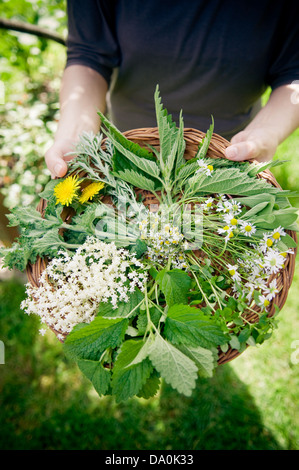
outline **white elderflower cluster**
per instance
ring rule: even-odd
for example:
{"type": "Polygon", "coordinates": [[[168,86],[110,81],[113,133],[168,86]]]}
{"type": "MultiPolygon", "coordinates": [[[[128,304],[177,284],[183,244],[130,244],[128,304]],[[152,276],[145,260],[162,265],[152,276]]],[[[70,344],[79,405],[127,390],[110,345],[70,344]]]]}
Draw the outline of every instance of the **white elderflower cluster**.
{"type": "Polygon", "coordinates": [[[42,322],[64,335],[69,333],[75,325],[82,322],[87,323],[91,322],[97,314],[99,302],[110,302],[115,309],[119,301],[128,302],[130,293],[137,288],[143,291],[146,278],[142,263],[132,254],[123,249],[119,249],[112,243],[108,244],[90,236],[72,257],[65,252],[61,252],[57,258],[52,259],[41,275],[39,288],[27,285],[27,298],[22,302],[21,307],[28,314],[36,314],[40,317],[42,322]]]}

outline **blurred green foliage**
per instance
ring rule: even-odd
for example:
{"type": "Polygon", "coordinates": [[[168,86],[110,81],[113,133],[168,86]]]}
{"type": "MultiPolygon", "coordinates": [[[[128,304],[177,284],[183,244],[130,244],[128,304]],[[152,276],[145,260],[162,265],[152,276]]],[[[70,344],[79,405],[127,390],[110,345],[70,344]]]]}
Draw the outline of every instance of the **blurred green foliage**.
{"type": "MultiPolygon", "coordinates": [[[[31,34],[8,30],[0,28],[0,80],[4,85],[2,90],[3,94],[0,104],[0,190],[4,198],[4,204],[8,209],[19,205],[30,204],[38,201],[38,194],[49,179],[50,175],[45,165],[44,156],[46,150],[51,144],[59,116],[59,92],[60,80],[64,65],[66,52],[64,46],[53,41],[44,39],[31,34]]],[[[40,26],[46,30],[58,33],[62,36],[66,37],[66,20],[65,1],[60,0],[42,1],[21,1],[10,0],[0,3],[0,17],[40,26]]]]}

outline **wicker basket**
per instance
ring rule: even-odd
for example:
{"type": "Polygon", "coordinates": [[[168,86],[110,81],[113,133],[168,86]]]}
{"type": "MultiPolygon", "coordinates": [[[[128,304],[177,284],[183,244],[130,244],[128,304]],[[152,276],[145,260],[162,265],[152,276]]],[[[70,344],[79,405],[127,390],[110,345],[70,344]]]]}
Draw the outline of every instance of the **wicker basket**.
{"type": "MultiPolygon", "coordinates": [[[[276,279],[279,292],[271,302],[268,315],[270,317],[274,315],[275,311],[275,304],[280,310],[286,302],[289,289],[291,285],[294,273],[296,249],[294,253],[288,254],[285,264],[285,268],[277,274],[271,276],[269,282],[276,279]]],[[[124,135],[130,140],[137,143],[142,146],[151,145],[159,150],[159,137],[158,128],[141,128],[124,132],[124,135]]],[[[185,157],[187,159],[193,158],[198,150],[198,146],[204,137],[206,133],[190,128],[185,128],[184,135],[186,144],[185,157]]],[[[225,158],[224,152],[229,143],[226,139],[214,133],[211,140],[207,154],[207,157],[214,158],[225,158]]],[[[27,267],[27,277],[32,286],[38,287],[40,277],[47,264],[47,260],[39,258],[35,264],[29,264],[27,267]]],[[[219,350],[218,360],[218,364],[223,364],[232,360],[240,355],[240,351],[230,348],[225,353],[219,350]]],[[[142,192],[144,205],[150,205],[158,202],[152,193],[135,188],[137,192],[142,192]]],[[[270,171],[266,170],[258,175],[259,178],[263,178],[270,184],[278,188],[281,188],[270,171]]],[[[255,313],[245,313],[243,314],[247,321],[255,323],[258,319],[259,307],[255,307],[255,313]]],[[[42,215],[46,206],[46,201],[41,199],[37,208],[42,215]]],[[[65,207],[63,215],[64,220],[68,221],[72,215],[69,209],[65,207]]],[[[296,232],[292,231],[286,232],[297,242],[296,232]]],[[[53,330],[56,335],[60,332],[53,330]]],[[[105,144],[105,140],[103,140],[103,147],[105,144]]]]}

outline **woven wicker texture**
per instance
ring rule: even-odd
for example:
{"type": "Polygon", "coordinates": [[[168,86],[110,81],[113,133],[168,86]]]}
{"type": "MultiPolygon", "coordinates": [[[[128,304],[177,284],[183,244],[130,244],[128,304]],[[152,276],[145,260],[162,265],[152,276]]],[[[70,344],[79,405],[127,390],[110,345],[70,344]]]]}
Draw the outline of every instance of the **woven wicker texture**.
{"type": "MultiPolygon", "coordinates": [[[[270,317],[274,315],[275,311],[275,304],[280,310],[284,305],[293,279],[296,254],[296,249],[293,253],[287,254],[287,258],[285,264],[285,268],[277,274],[273,274],[269,279],[269,283],[274,279],[276,279],[279,292],[271,302],[268,315],[270,317]]],[[[159,137],[158,128],[141,128],[127,131],[123,134],[130,140],[137,143],[142,146],[151,145],[159,150],[159,137]]],[[[186,143],[185,157],[187,160],[193,158],[196,154],[198,150],[198,146],[204,137],[206,133],[187,127],[184,131],[184,135],[186,143]]],[[[214,158],[225,158],[224,152],[229,143],[226,139],[216,134],[213,134],[207,154],[207,157],[214,158]]],[[[29,264],[27,267],[27,277],[32,286],[39,286],[39,281],[41,274],[47,265],[47,260],[39,258],[35,264],[29,264]]],[[[225,353],[219,350],[218,360],[218,364],[223,364],[232,360],[240,355],[239,351],[230,348],[225,353]]],[[[142,192],[143,198],[143,203],[147,206],[158,203],[154,195],[146,191],[136,188],[136,192],[142,192]]],[[[263,178],[270,184],[280,189],[280,187],[272,173],[267,170],[258,175],[259,178],[263,178]]],[[[258,321],[259,307],[255,307],[255,312],[245,313],[243,315],[249,323],[258,321]]],[[[69,209],[65,208],[63,215],[64,220],[68,221],[72,215],[69,209]]],[[[46,201],[42,199],[37,208],[42,214],[46,206],[46,201]]],[[[296,232],[289,231],[287,232],[297,243],[297,237],[296,232]]],[[[201,256],[199,251],[196,255],[201,256]]],[[[56,335],[60,332],[54,331],[56,335]]],[[[102,145],[105,146],[105,139],[102,145]]]]}

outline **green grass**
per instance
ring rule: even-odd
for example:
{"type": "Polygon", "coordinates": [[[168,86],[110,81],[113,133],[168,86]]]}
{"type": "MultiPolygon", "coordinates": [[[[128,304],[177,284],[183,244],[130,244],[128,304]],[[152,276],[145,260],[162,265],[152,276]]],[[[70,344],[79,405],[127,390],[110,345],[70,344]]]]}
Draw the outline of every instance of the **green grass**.
{"type": "MultiPolygon", "coordinates": [[[[271,339],[259,348],[251,348],[229,364],[219,367],[213,379],[200,379],[191,398],[184,398],[167,386],[163,386],[158,396],[150,400],[132,399],[122,404],[116,404],[112,397],[99,398],[75,366],[65,358],[60,344],[51,333],[42,338],[38,333],[38,322],[36,318],[25,315],[19,308],[19,303],[24,296],[24,285],[18,281],[12,280],[0,283],[0,304],[1,338],[5,345],[5,364],[0,366],[0,450],[136,450],[140,449],[157,450],[163,449],[172,450],[297,450],[299,446],[299,424],[298,407],[299,365],[292,364],[292,342],[298,339],[298,300],[295,286],[291,288],[285,308],[280,314],[280,324],[271,339]]],[[[293,283],[298,284],[299,268],[293,283]]]]}

